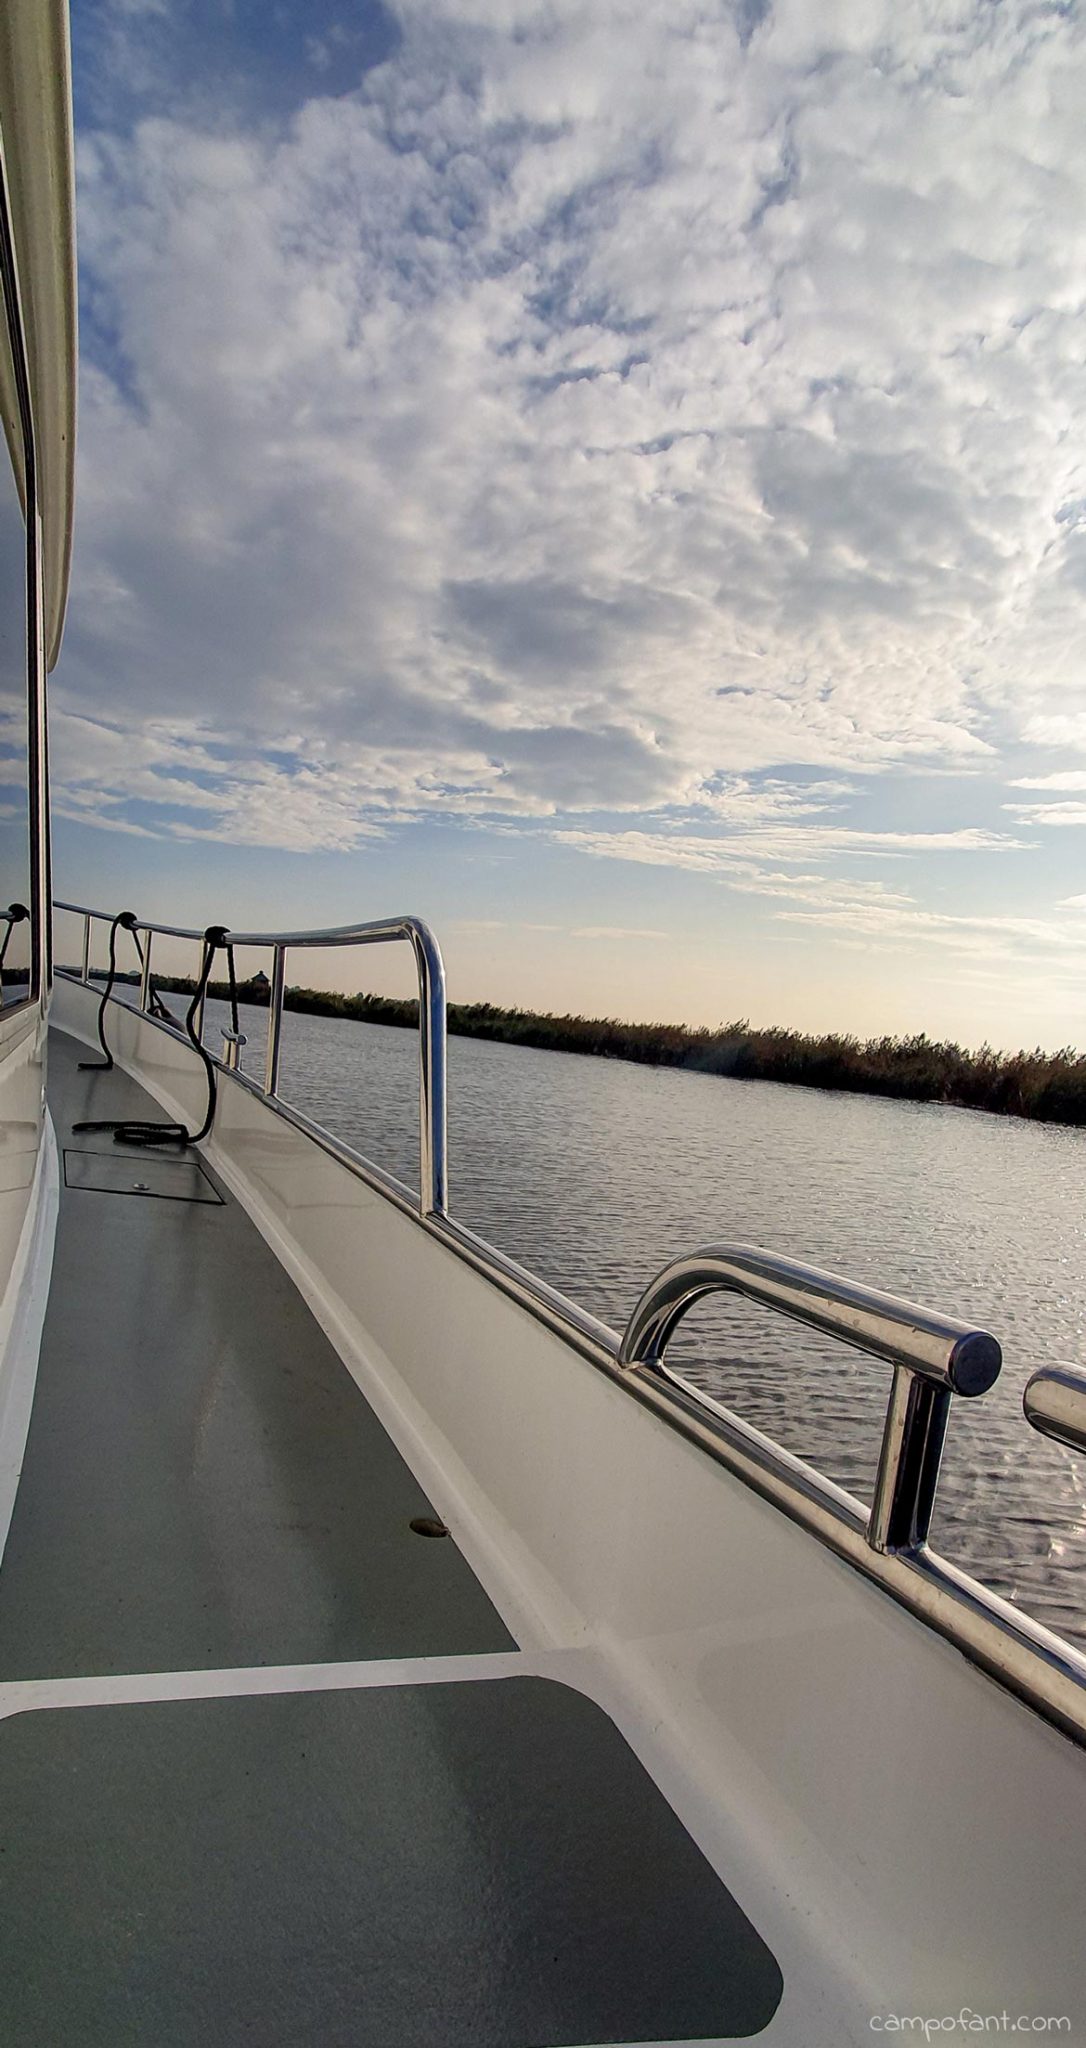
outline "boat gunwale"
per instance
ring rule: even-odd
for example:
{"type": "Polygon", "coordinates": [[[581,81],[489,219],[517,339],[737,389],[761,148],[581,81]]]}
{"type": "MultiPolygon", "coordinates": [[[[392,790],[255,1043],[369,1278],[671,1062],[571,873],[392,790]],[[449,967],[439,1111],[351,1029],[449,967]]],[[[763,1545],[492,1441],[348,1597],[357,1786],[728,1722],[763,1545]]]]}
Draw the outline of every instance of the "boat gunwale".
{"type": "MultiPolygon", "coordinates": [[[[868,1513],[858,1499],[663,1363],[624,1368],[619,1362],[620,1338],[612,1329],[453,1217],[423,1210],[417,1197],[404,1184],[315,1121],[206,1049],[218,1076],[237,1084],[543,1325],[647,1409],[940,1636],[1006,1690],[1079,1745],[1086,1747],[1086,1654],[925,1545],[909,1550],[874,1550],[868,1540],[868,1513]]],[[[121,1012],[192,1049],[185,1031],[111,994],[107,1000],[121,1012]]],[[[56,979],[98,996],[76,973],[58,966],[56,979]]]]}

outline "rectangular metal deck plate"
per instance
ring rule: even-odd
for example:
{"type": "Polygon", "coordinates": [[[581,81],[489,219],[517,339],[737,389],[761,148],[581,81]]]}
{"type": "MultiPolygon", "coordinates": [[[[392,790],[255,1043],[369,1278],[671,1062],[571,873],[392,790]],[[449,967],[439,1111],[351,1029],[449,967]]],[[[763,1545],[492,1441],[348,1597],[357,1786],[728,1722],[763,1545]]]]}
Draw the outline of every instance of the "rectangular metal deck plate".
{"type": "Polygon", "coordinates": [[[65,1186],[70,1189],[222,1205],[222,1199],[198,1161],[191,1158],[164,1158],[146,1150],[119,1147],[113,1150],[66,1148],[64,1152],[65,1186]]]}
{"type": "Polygon", "coordinates": [[[0,1795],[5,1853],[0,1859],[0,1968],[6,2041],[116,2048],[122,2043],[237,2043],[282,2048],[587,2048],[587,2044],[749,2038],[769,2024],[783,1991],[779,1965],[605,1713],[567,1686],[535,1677],[21,1712],[0,1724],[0,1795]]]}

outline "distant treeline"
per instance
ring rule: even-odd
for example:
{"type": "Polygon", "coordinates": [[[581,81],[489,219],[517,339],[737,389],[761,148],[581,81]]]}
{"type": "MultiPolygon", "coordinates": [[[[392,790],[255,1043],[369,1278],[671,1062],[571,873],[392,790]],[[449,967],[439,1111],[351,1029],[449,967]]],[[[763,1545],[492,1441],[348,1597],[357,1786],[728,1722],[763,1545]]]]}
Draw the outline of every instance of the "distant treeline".
{"type": "MultiPolygon", "coordinates": [[[[715,1074],[947,1104],[1073,1125],[1086,1125],[1086,1055],[1069,1046],[1051,1054],[1040,1049],[1002,1054],[985,1045],[975,1052],[919,1035],[866,1040],[840,1034],[810,1035],[776,1027],[757,1029],[744,1019],[712,1029],[532,1012],[479,1003],[448,1005],[448,1027],[451,1034],[715,1074]]],[[[350,995],[293,987],[286,989],[285,1006],[288,1010],[402,1028],[417,1025],[417,1002],[364,994],[350,995]]],[[[238,983],[238,1002],[267,1006],[266,980],[238,983]]],[[[192,979],[155,975],[156,988],[191,995],[192,979]]],[[[214,980],[208,994],[228,1000],[228,984],[214,980]]],[[[125,973],[117,979],[132,982],[139,978],[125,973]]]]}

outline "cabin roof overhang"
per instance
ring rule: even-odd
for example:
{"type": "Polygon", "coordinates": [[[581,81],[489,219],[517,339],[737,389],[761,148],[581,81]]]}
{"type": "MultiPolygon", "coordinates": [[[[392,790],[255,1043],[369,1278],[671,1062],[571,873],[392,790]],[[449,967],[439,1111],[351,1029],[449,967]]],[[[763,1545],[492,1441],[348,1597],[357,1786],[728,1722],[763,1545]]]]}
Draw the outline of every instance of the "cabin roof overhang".
{"type": "MultiPolygon", "coordinates": [[[[76,292],[70,50],[67,0],[8,0],[0,13],[0,124],[32,413],[38,504],[42,520],[46,662],[52,668],[60,651],[70,571],[76,414],[76,292]]],[[[6,319],[0,322],[0,411],[21,499],[27,501],[27,449],[6,319]]]]}

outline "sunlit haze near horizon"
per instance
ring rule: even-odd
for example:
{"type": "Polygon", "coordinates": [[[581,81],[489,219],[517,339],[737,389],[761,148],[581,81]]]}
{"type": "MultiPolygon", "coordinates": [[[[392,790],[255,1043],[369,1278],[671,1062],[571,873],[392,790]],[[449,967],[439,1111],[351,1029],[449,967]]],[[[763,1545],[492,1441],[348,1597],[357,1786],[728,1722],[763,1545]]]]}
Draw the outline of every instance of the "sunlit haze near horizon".
{"type": "MultiPolygon", "coordinates": [[[[1086,1044],[1086,122],[1086,21],[1065,0],[737,0],[734,6],[616,0],[432,0],[358,6],[343,0],[73,0],[82,350],[76,544],[70,617],[51,702],[58,892],[182,924],[320,926],[410,909],[430,919],[444,942],[453,997],[698,1023],[737,1018],[853,1032],[925,1030],[973,1044],[1086,1044]]],[[[327,961],[331,986],[386,986],[369,955],[327,961]]]]}

